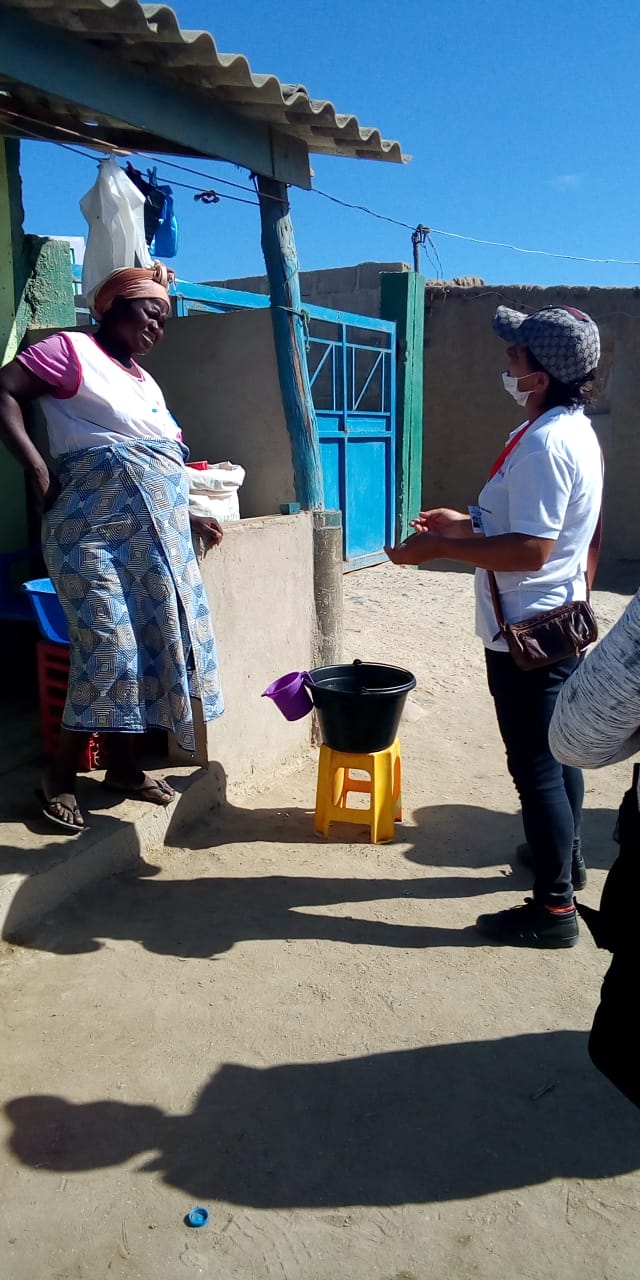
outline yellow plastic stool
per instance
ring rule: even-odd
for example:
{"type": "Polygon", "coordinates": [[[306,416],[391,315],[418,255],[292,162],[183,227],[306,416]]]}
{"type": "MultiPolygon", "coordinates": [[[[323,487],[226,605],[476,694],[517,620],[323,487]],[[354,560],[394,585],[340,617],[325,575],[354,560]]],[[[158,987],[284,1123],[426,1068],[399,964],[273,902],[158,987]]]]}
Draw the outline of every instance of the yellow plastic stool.
{"type": "Polygon", "coordinates": [[[401,798],[402,772],[400,744],[397,738],[392,746],[382,751],[366,754],[339,753],[325,745],[321,745],[318,772],[315,817],[315,829],[318,834],[328,836],[331,823],[335,821],[369,825],[373,844],[393,839],[395,821],[402,821],[402,803],[401,798]],[[347,801],[350,793],[363,793],[371,796],[368,809],[348,807],[347,801]],[[368,774],[367,779],[351,777],[354,770],[368,774]]]}

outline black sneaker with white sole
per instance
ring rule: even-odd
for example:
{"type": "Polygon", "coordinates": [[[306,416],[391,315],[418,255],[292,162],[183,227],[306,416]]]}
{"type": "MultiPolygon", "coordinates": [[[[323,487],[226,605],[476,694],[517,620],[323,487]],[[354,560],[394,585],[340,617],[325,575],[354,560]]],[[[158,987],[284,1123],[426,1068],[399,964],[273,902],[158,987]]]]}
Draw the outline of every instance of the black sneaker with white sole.
{"type": "Polygon", "coordinates": [[[477,929],[494,944],[549,949],[569,948],[577,944],[579,937],[577,915],[574,908],[565,913],[557,914],[536,903],[531,899],[526,899],[523,906],[511,908],[495,913],[481,915],[476,922],[477,929]]]}
{"type": "MultiPolygon", "coordinates": [[[[587,882],[587,872],[586,865],[581,853],[573,855],[571,875],[572,879],[573,887],[576,892],[581,891],[586,888],[587,882]]],[[[522,843],[517,846],[515,851],[516,859],[520,864],[530,870],[533,870],[533,858],[530,846],[526,843],[522,843]]]]}

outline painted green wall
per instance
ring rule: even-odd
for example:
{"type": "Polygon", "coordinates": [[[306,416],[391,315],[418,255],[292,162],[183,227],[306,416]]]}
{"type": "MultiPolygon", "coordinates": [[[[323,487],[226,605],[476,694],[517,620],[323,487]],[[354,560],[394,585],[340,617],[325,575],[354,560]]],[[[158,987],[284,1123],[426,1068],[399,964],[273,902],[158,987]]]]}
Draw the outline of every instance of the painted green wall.
{"type": "MultiPolygon", "coordinates": [[[[71,262],[67,246],[62,242],[24,235],[18,141],[0,137],[0,365],[14,358],[29,328],[60,329],[76,326],[71,262]]],[[[4,448],[0,445],[0,553],[25,548],[28,542],[25,484],[21,468],[4,448]]]]}

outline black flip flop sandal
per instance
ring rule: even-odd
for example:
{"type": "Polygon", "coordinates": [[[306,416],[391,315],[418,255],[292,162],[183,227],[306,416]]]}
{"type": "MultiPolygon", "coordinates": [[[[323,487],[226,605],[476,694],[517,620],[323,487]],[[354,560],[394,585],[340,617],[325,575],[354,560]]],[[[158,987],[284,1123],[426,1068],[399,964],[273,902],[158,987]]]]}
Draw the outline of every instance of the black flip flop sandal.
{"type": "Polygon", "coordinates": [[[72,807],[65,804],[56,795],[48,799],[43,792],[38,792],[37,795],[43,816],[50,822],[74,837],[87,830],[86,824],[75,821],[76,815],[82,814],[77,803],[72,807]],[[67,812],[71,814],[74,821],[69,823],[51,811],[51,807],[55,803],[67,812]]]}
{"type": "Polygon", "coordinates": [[[166,807],[176,798],[176,793],[164,779],[153,779],[149,784],[136,788],[124,787],[105,779],[102,785],[109,790],[135,800],[142,800],[160,807],[166,807]]]}

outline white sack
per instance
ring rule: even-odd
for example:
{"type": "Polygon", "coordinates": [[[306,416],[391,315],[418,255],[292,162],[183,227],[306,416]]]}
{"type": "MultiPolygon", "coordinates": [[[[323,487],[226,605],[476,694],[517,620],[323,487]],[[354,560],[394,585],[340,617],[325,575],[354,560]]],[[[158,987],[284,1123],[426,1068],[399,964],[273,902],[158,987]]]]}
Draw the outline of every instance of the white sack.
{"type": "Polygon", "coordinates": [[[209,465],[206,471],[187,467],[189,478],[189,510],[192,515],[213,516],[221,522],[240,519],[238,492],[245,478],[245,470],[240,466],[227,461],[209,465]]]}

